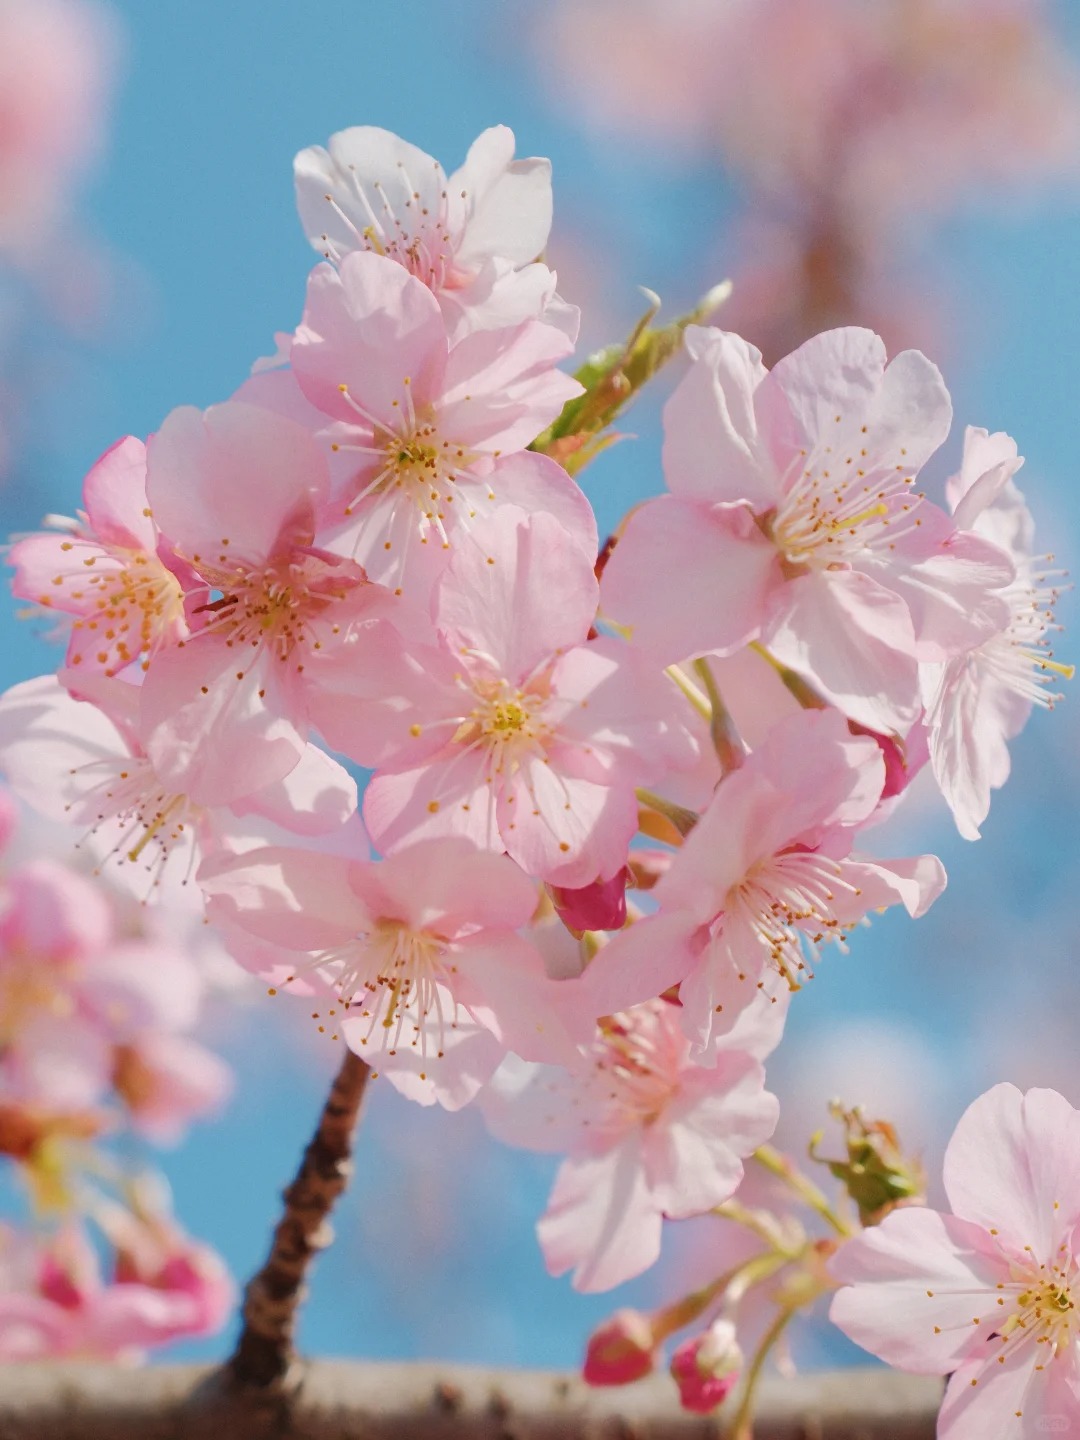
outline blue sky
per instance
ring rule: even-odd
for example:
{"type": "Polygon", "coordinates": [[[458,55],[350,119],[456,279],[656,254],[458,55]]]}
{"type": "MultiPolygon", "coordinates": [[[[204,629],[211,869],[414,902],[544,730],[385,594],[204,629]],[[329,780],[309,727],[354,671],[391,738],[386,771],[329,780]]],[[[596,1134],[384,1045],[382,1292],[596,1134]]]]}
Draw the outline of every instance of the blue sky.
{"type": "MultiPolygon", "coordinates": [[[[553,158],[558,226],[589,239],[607,268],[608,305],[621,326],[641,308],[635,284],[653,285],[677,311],[714,280],[690,245],[694,235],[720,236],[731,202],[705,170],[677,169],[658,146],[643,155],[631,137],[621,148],[586,134],[544,86],[528,34],[544,0],[398,0],[397,5],[131,0],[115,4],[128,36],[110,149],[85,198],[93,224],[120,257],[107,344],[56,351],[57,381],[44,385],[16,480],[0,497],[8,530],[33,527],[44,511],[71,511],[88,464],[121,433],[149,433],[177,403],[205,405],[229,396],[278,331],[297,322],[311,256],[294,215],[290,164],[295,151],[351,123],[379,124],[400,133],[454,167],[480,128],[502,121],[516,129],[520,152],[553,158]]],[[[938,818],[912,820],[906,839],[939,847],[953,878],[949,892],[919,928],[891,917],[857,940],[853,958],[831,961],[797,1007],[786,1084],[799,1085],[801,1064],[835,1042],[837,1023],[882,1018],[940,1056],[940,1080],[927,1091],[929,1146],[984,1084],[1007,1077],[1055,1084],[1080,1103],[1080,1072],[1067,1062],[1077,1017],[1070,901],[1077,857],[1077,698],[1053,716],[1037,716],[1016,751],[1015,781],[996,803],[983,842],[967,846],[938,818]]],[[[476,1116],[423,1113],[380,1091],[362,1125],[356,1189],[338,1224],[338,1248],[321,1264],[302,1331],[306,1346],[321,1353],[442,1356],[496,1363],[575,1364],[587,1328],[612,1307],[611,1299],[584,1300],[545,1276],[530,1231],[553,1166],[486,1145],[476,1116]]],[[[957,323],[946,370],[960,425],[969,421],[1014,433],[1029,461],[1021,479],[1055,549],[1068,565],[1080,526],[1076,400],[1080,357],[1080,206],[1076,184],[1052,196],[994,200],[949,222],[932,262],[957,323]]],[[[231,1036],[224,1020],[214,1022],[238,1058],[237,1105],[166,1161],[186,1224],[219,1245],[241,1276],[256,1263],[333,1062],[256,1002],[231,1036]]],[[[660,489],[658,400],[634,411],[635,440],[615,448],[584,480],[605,528],[632,502],[660,489]]],[[[47,669],[52,660],[11,609],[2,618],[4,683],[47,669]]],[[[648,1299],[659,1283],[648,1279],[626,1298],[648,1299]]],[[[182,1353],[219,1353],[220,1340],[182,1353]]]]}

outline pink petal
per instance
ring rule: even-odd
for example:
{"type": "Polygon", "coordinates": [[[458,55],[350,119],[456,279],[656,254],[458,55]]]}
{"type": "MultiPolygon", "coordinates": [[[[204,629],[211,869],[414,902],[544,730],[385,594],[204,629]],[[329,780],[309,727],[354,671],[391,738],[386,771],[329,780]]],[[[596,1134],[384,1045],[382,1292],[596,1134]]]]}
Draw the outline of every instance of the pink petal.
{"type": "Polygon", "coordinates": [[[633,512],[604,571],[601,594],[602,612],[615,622],[631,628],[634,642],[663,663],[713,651],[728,653],[757,638],[770,596],[780,579],[777,551],[757,528],[748,509],[712,507],[671,497],[658,497],[633,512]]]}
{"type": "Polygon", "coordinates": [[[138,549],[153,554],[157,547],[157,535],[153,521],[147,512],[146,486],[147,456],[145,443],[132,436],[127,436],[118,441],[104,453],[87,474],[83,489],[84,505],[95,534],[102,540],[126,548],[138,549]]]}
{"type": "Polygon", "coordinates": [[[590,560],[569,538],[557,519],[541,512],[529,516],[507,505],[495,511],[473,534],[476,543],[458,546],[438,588],[435,619],[454,650],[475,650],[494,661],[494,669],[512,683],[519,683],[558,650],[582,643],[594,619],[599,591],[590,560]]]}
{"type": "Polygon", "coordinates": [[[480,849],[457,835],[420,842],[394,852],[377,865],[355,867],[351,882],[368,913],[404,920],[412,929],[431,929],[449,938],[490,926],[515,930],[528,922],[537,906],[536,885],[508,858],[480,849]]]}
{"type": "Polygon", "coordinates": [[[372,921],[351,880],[357,863],[343,856],[285,847],[268,847],[238,856],[218,856],[203,863],[198,881],[207,899],[209,917],[236,926],[277,945],[300,951],[319,951],[345,944],[372,921]]]}
{"type": "Polygon", "coordinates": [[[763,441],[759,438],[754,406],[754,393],[767,374],[758,349],[733,333],[691,325],[684,334],[692,364],[665,406],[663,461],[665,477],[669,490],[683,500],[707,502],[747,502],[755,512],[764,513],[775,506],[780,495],[777,477],[763,441]]]}
{"type": "Polygon", "coordinates": [[[987,1341],[1000,1322],[998,1281],[1009,1281],[1008,1267],[993,1251],[992,1241],[979,1226],[923,1207],[904,1207],[891,1212],[882,1223],[846,1242],[828,1264],[832,1275],[845,1286],[833,1299],[829,1318],[850,1338],[885,1361],[904,1370],[932,1374],[948,1373],[970,1356],[985,1354],[987,1341]]]}
{"type": "Polygon", "coordinates": [[[637,801],[630,787],[601,785],[558,772],[557,767],[528,756],[495,798],[499,830],[508,853],[530,874],[555,884],[576,886],[615,874],[625,864],[631,839],[637,828],[637,801]]]}
{"type": "Polygon", "coordinates": [[[164,785],[202,805],[230,804],[282,779],[300,761],[308,741],[288,712],[295,707],[279,691],[281,664],[265,645],[252,652],[249,664],[220,636],[202,633],[186,645],[160,654],[152,664],[141,694],[147,753],[164,785]]]}
{"type": "Polygon", "coordinates": [[[329,493],[329,477],[325,459],[315,439],[298,424],[261,407],[229,401],[202,412],[187,406],[173,411],[149,442],[147,493],[158,526],[196,567],[201,559],[226,566],[233,558],[259,562],[275,554],[283,535],[298,531],[309,544],[315,511],[329,493]]]}
{"type": "Polygon", "coordinates": [[[565,403],[583,392],[579,382],[553,367],[572,350],[572,344],[559,328],[531,319],[510,330],[480,331],[467,335],[450,351],[442,394],[437,405],[439,430],[458,444],[489,454],[521,451],[558,416],[565,403]]]}
{"type": "Polygon", "coordinates": [[[331,418],[370,428],[369,416],[387,430],[396,431],[406,393],[405,376],[416,405],[427,404],[440,392],[447,351],[445,324],[435,298],[424,284],[392,260],[376,254],[354,252],[345,256],[338,271],[327,265],[317,266],[310,275],[303,323],[298,327],[291,353],[294,375],[308,400],[331,418]],[[356,411],[340,388],[344,383],[364,413],[356,411]]]}
{"type": "Polygon", "coordinates": [[[447,188],[454,193],[465,189],[472,210],[455,257],[458,264],[467,269],[489,256],[500,256],[516,266],[524,266],[542,254],[547,244],[552,218],[551,164],[547,159],[531,158],[514,161],[514,134],[507,126],[495,126],[483,131],[472,144],[462,166],[450,178],[447,188]]]}
{"type": "Polygon", "coordinates": [[[573,1288],[586,1293],[610,1289],[649,1268],[660,1255],[662,1217],[648,1190],[636,1133],[605,1155],[564,1161],[537,1229],[547,1268],[555,1276],[574,1268],[573,1288]]]}
{"type": "Polygon", "coordinates": [[[944,1163],[944,1184],[952,1208],[963,1218],[1000,1233],[1001,1243],[1022,1254],[1025,1245],[1033,1248],[1035,1261],[1049,1260],[1080,1219],[1080,1113],[1053,1090],[1033,1089],[1024,1094],[1010,1084],[999,1084],[974,1101],[962,1117],[947,1148],[944,1163]]]}
{"type": "Polygon", "coordinates": [[[874,730],[905,732],[918,713],[917,668],[914,659],[914,637],[907,607],[899,597],[859,571],[811,571],[790,582],[777,596],[764,631],[764,642],[775,658],[805,676],[815,688],[850,717],[874,730]]]}
{"type": "Polygon", "coordinates": [[[764,1089],[765,1071],[759,1063],[737,1053],[722,1054],[714,1067],[701,1073],[692,1067],[686,1074],[684,1087],[660,1120],[646,1131],[643,1146],[646,1171],[655,1203],[669,1218],[680,1219],[705,1213],[733,1195],[743,1178],[743,1160],[773,1135],[779,1115],[779,1101],[764,1089]]]}

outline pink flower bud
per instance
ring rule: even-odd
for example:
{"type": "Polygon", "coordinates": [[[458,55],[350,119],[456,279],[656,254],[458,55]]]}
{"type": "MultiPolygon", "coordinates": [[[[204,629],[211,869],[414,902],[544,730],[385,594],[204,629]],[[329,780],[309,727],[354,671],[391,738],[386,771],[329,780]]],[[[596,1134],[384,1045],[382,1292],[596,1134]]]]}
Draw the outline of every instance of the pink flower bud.
{"type": "Polygon", "coordinates": [[[670,1371],[678,1386],[682,1407],[699,1415],[710,1413],[724,1401],[736,1385],[743,1362],[743,1356],[737,1341],[735,1328],[731,1322],[722,1319],[714,1322],[708,1330],[685,1342],[677,1348],[671,1360],[670,1371]]]}
{"type": "Polygon", "coordinates": [[[571,889],[555,885],[547,886],[558,914],[566,926],[575,931],[620,929],[626,921],[625,887],[631,874],[625,865],[612,879],[604,881],[597,880],[582,888],[571,889]]]}
{"type": "Polygon", "coordinates": [[[583,1379],[592,1386],[606,1386],[628,1384],[650,1373],[654,1367],[655,1341],[649,1318],[640,1312],[629,1308],[617,1311],[590,1336],[583,1368],[583,1379]]]}

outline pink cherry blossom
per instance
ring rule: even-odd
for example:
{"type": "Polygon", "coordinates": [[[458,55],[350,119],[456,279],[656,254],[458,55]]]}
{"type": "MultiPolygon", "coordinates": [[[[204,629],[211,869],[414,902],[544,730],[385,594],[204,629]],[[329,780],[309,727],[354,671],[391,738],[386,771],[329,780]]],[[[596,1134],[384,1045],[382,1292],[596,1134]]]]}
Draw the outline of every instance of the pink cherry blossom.
{"type": "Polygon", "coordinates": [[[644,1271],[659,1258],[663,1217],[678,1219],[706,1212],[733,1195],[743,1176],[742,1160],[773,1134],[779,1109],[776,1098],[764,1090],[764,1071],[759,1059],[778,1042],[783,1020],[763,1001],[746,1017],[730,1049],[718,1050],[707,1065],[693,1063],[676,1004],[657,999],[601,1020],[594,1038],[570,1070],[506,1061],[485,1096],[485,1114],[498,1138],[533,1149],[567,1153],[537,1231],[548,1268],[555,1276],[572,1269],[574,1287],[586,1291],[606,1290],[644,1271]]]}
{"type": "Polygon", "coordinates": [[[1012,562],[999,548],[951,524],[945,514],[912,490],[921,467],[947,437],[951,404],[937,368],[915,350],[901,353],[886,367],[884,346],[870,331],[850,328],[819,334],[767,372],[755,347],[724,331],[691,326],[685,339],[693,363],[665,409],[664,465],[670,494],[635,511],[604,573],[603,608],[614,620],[633,626],[635,639],[668,660],[715,650],[732,652],[755,638],[852,718],[878,731],[905,731],[918,715],[917,658],[939,660],[986,637],[1005,606],[989,593],[1012,580],[1012,562]]]}
{"type": "Polygon", "coordinates": [[[457,550],[436,592],[433,612],[445,646],[404,656],[400,646],[373,631],[359,641],[382,647],[358,663],[360,671],[387,676],[382,695],[359,694],[351,675],[341,675],[341,693],[324,697],[317,723],[329,742],[363,764],[379,767],[365,794],[365,821],[376,847],[390,851],[425,835],[463,834],[487,849],[506,850],[529,874],[570,889],[612,879],[622,868],[638,821],[634,787],[695,756],[690,739],[671,717],[670,685],[626,646],[605,636],[588,640],[598,591],[590,562],[547,513],[526,516],[507,505],[490,517],[474,543],[457,550]],[[381,736],[383,744],[366,749],[357,738],[381,736]]]}
{"type": "Polygon", "coordinates": [[[139,1216],[110,1206],[106,1223],[116,1246],[116,1275],[108,1281],[103,1277],[97,1254],[85,1229],[71,1221],[49,1240],[38,1240],[9,1226],[0,1226],[0,1361],[25,1361],[50,1358],[138,1359],[148,1349],[183,1336],[210,1334],[221,1329],[232,1307],[235,1290],[221,1260],[208,1246],[192,1242],[164,1217],[139,1216]]]}
{"type": "Polygon", "coordinates": [[[16,793],[41,814],[81,827],[80,836],[111,875],[143,897],[167,883],[174,899],[194,874],[203,855],[219,848],[244,849],[254,820],[273,824],[300,834],[318,835],[343,827],[357,809],[356,784],[341,766],[312,744],[306,746],[298,763],[284,778],[231,805],[201,804],[160,774],[144,749],[140,701],[143,690],[117,679],[66,672],[61,678],[81,687],[78,699],[53,676],[22,682],[0,696],[0,765],[16,793]]]}
{"type": "Polygon", "coordinates": [[[913,917],[922,914],[943,888],[946,877],[939,861],[931,856],[897,860],[871,860],[851,855],[858,829],[877,809],[886,773],[879,746],[868,737],[854,737],[836,711],[804,712],[776,725],[758,749],[722,781],[710,806],[653,889],[660,910],[617,934],[586,972],[595,1009],[604,1012],[640,1001],[678,982],[687,1033],[701,1046],[710,1047],[762,990],[770,997],[800,985],[827,942],[840,945],[869,912],[902,902],[913,917]]]}
{"type": "Polygon", "coordinates": [[[50,611],[72,617],[66,664],[114,674],[141,659],[145,664],[161,645],[175,643],[189,633],[185,612],[185,590],[173,561],[171,567],[162,557],[163,543],[146,500],[146,451],[142,442],[129,436],[113,445],[90,470],[84,484],[84,513],[76,520],[53,519],[56,532],[28,535],[13,545],[7,558],[16,571],[12,586],[14,595],[50,611]]]}
{"type": "Polygon", "coordinates": [[[298,208],[310,242],[326,258],[337,262],[353,251],[374,252],[395,261],[433,291],[453,332],[503,327],[541,316],[565,329],[571,341],[576,338],[578,313],[555,296],[555,275],[536,260],[546,247],[552,217],[551,168],[547,159],[514,160],[514,134],[504,125],[485,130],[472,145],[463,166],[448,178],[437,161],[399,137],[373,126],[357,126],[332,135],[328,150],[316,145],[300,152],[295,161],[298,208]]]}
{"type": "Polygon", "coordinates": [[[587,1031],[593,1017],[573,1014],[573,1001],[580,998],[575,982],[549,982],[538,952],[514,932],[528,921],[536,905],[536,888],[510,860],[478,850],[464,838],[445,838],[417,843],[373,864],[331,855],[273,847],[205,865],[201,879],[212,919],[249,931],[267,944],[266,963],[276,967],[284,950],[292,950],[293,978],[310,981],[331,997],[327,1016],[348,1045],[412,1099],[455,1109],[470,1101],[510,1047],[532,1057],[555,1058],[573,1050],[567,1024],[587,1031]]]}
{"type": "Polygon", "coordinates": [[[360,566],[315,546],[316,516],[330,489],[326,463],[314,439],[295,423],[254,406],[231,401],[202,413],[189,407],[173,411],[150,443],[147,490],[157,519],[176,551],[220,597],[202,608],[199,626],[185,643],[158,654],[148,672],[140,701],[146,753],[166,787],[204,805],[232,803],[284,778],[300,761],[307,745],[310,695],[338,662],[352,627],[364,623],[392,598],[368,582],[360,566]]]}
{"type": "Polygon", "coordinates": [[[1047,568],[1053,557],[1033,555],[1033,520],[1012,478],[1023,462],[1011,437],[968,426],[961,471],[949,481],[948,492],[956,523],[987,539],[1012,556],[1016,569],[1015,578],[994,595],[1008,607],[991,633],[978,644],[942,663],[923,665],[921,677],[927,716],[929,749],[934,774],[964,838],[975,840],[989,811],[991,790],[1000,787],[1008,777],[1010,765],[1007,742],[1021,731],[1034,704],[1050,709],[1061,697],[1047,688],[1059,676],[1072,677],[1073,669],[1054,660],[1051,647],[1058,590],[1053,582],[1062,573],[1047,568]]]}
{"type": "Polygon", "coordinates": [[[916,1206],[898,1208],[879,1225],[846,1242],[830,1264],[833,1275],[843,1286],[834,1299],[829,1316],[848,1336],[899,1369],[952,1376],[937,1427],[942,1440],[1018,1440],[1066,1427],[1080,1415],[1080,1325],[1076,1319],[1080,1292],[1080,1115],[1058,1093],[1000,1084],[976,1100],[961,1119],[946,1151],[944,1181],[952,1214],[916,1206]]]}
{"type": "Polygon", "coordinates": [[[327,418],[323,435],[336,462],[335,508],[326,512],[326,523],[337,520],[332,547],[359,560],[376,582],[426,589],[450,548],[476,515],[505,500],[526,509],[546,509],[561,518],[570,534],[595,557],[595,522],[585,498],[558,464],[525,448],[582,388],[554,366],[570,352],[567,338],[554,327],[534,320],[452,341],[434,296],[405,269],[378,255],[353,253],[337,268],[317,266],[309,280],[307,308],[291,349],[292,370],[307,401],[327,418]]]}
{"type": "Polygon", "coordinates": [[[0,934],[0,1083],[8,1101],[50,1108],[86,1108],[111,1092],[118,1046],[146,1043],[155,1033],[183,1031],[195,1024],[203,983],[191,959],[175,946],[117,935],[111,906],[100,885],[50,860],[35,860],[14,870],[4,881],[0,934]]]}

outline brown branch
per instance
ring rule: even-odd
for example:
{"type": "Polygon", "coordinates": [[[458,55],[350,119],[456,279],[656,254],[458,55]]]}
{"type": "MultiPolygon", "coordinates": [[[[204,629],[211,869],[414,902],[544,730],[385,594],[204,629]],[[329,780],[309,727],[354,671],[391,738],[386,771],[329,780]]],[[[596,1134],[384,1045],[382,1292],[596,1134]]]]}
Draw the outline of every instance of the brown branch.
{"type": "Polygon", "coordinates": [[[304,1277],[314,1255],[333,1240],[327,1217],[351,1175],[352,1138],[371,1068],[346,1048],[343,1061],[331,1088],[314,1135],[306,1149],[296,1177],[283,1195],[285,1211],[275,1230],[268,1259],[246,1288],[242,1313],[243,1329],[227,1368],[234,1382],[243,1386],[264,1388],[279,1386],[296,1362],[293,1343],[298,1307],[305,1294],[304,1277]]]}
{"type": "MultiPolygon", "coordinates": [[[[253,1395],[222,1385],[220,1373],[204,1367],[164,1367],[135,1370],[83,1362],[0,1367],[0,1440],[280,1440],[712,1440],[725,1434],[720,1421],[680,1411],[672,1382],[663,1374],[621,1389],[590,1390],[576,1377],[539,1372],[507,1372],[430,1364],[375,1364],[323,1361],[301,1367],[299,1388],[277,1408],[252,1403],[253,1395]]],[[[754,1440],[933,1440],[942,1387],[939,1380],[867,1369],[765,1382],[754,1440]]]]}

